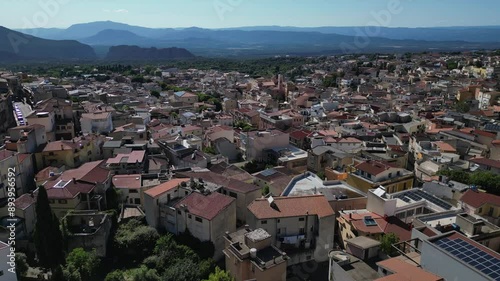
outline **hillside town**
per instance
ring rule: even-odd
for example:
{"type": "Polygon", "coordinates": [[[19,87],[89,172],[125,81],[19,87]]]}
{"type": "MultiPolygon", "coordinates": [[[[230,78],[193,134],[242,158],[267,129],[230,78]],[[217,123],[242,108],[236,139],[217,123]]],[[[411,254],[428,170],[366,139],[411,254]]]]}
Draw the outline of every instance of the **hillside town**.
{"type": "Polygon", "coordinates": [[[259,76],[243,72],[196,68],[183,69],[173,65],[95,66],[72,65],[70,70],[41,74],[4,70],[0,75],[0,277],[9,274],[10,237],[15,236],[17,278],[4,280],[50,280],[60,273],[62,280],[200,280],[216,274],[226,274],[230,280],[274,281],[278,280],[385,281],[500,280],[500,52],[430,53],[419,54],[330,56],[318,58],[288,71],[276,66],[273,75],[259,76]],[[92,273],[75,270],[71,258],[79,254],[91,256],[105,273],[92,273]],[[147,273],[150,279],[127,278],[147,273]],[[196,276],[193,268],[208,268],[196,276]]]}

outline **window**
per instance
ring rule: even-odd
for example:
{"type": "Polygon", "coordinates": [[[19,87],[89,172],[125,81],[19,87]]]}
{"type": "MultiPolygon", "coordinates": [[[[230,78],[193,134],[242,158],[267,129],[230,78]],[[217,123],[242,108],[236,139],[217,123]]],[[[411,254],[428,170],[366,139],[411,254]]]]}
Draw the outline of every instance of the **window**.
{"type": "Polygon", "coordinates": [[[261,224],[265,225],[263,224],[267,224],[267,220],[263,220],[262,219],[261,224]]]}
{"type": "Polygon", "coordinates": [[[481,213],[482,211],[482,207],[478,209],[478,213],[481,213]]]}
{"type": "Polygon", "coordinates": [[[191,219],[192,219],[192,215],[190,214],[188,214],[188,218],[191,219]]]}
{"type": "Polygon", "coordinates": [[[180,215],[181,215],[181,211],[179,210],[176,212],[180,215]]]}
{"type": "Polygon", "coordinates": [[[237,198],[237,194],[233,192],[229,192],[229,196],[234,197],[232,198],[237,198]]]}
{"type": "Polygon", "coordinates": [[[281,234],[281,229],[279,227],[277,230],[277,234],[281,234]]]}
{"type": "Polygon", "coordinates": [[[300,228],[299,233],[301,234],[305,234],[305,228],[300,228]]]}
{"type": "Polygon", "coordinates": [[[55,200],[51,200],[53,199],[49,200],[50,205],[51,204],[54,204],[55,202],[55,200]]]}
{"type": "Polygon", "coordinates": [[[61,204],[67,204],[67,200],[58,200],[58,203],[61,204]]]}
{"type": "Polygon", "coordinates": [[[201,223],[202,221],[202,219],[198,217],[195,218],[196,221],[201,223]]]}
{"type": "Polygon", "coordinates": [[[54,156],[54,152],[49,152],[49,156],[54,156]]]}
{"type": "Polygon", "coordinates": [[[303,217],[299,218],[299,221],[304,221],[305,219],[306,218],[303,217]]]}
{"type": "Polygon", "coordinates": [[[142,202],[140,202],[140,198],[135,198],[134,201],[136,202],[133,202],[137,205],[138,205],[142,202]]]}
{"type": "Polygon", "coordinates": [[[138,193],[138,190],[136,189],[130,189],[129,192],[132,193],[138,193]]]}

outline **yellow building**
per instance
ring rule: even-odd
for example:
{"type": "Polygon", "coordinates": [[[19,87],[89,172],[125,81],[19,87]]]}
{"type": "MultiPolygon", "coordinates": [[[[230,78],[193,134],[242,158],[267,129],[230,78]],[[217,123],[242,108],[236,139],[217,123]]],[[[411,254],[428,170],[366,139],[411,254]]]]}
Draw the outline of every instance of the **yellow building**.
{"type": "Polygon", "coordinates": [[[364,192],[368,192],[368,190],[376,188],[380,186],[384,186],[387,193],[393,193],[413,188],[414,176],[413,172],[411,172],[405,169],[397,167],[385,162],[368,160],[369,161],[362,162],[354,167],[355,171],[350,173],[347,178],[346,182],[356,188],[364,192]]]}
{"type": "Polygon", "coordinates": [[[59,167],[64,165],[69,168],[74,168],[78,167],[84,163],[94,160],[100,159],[100,148],[96,145],[97,143],[94,136],[83,136],[81,137],[74,138],[71,140],[61,140],[47,143],[43,151],[36,154],[37,168],[43,168],[49,166],[54,166],[59,167]]]}

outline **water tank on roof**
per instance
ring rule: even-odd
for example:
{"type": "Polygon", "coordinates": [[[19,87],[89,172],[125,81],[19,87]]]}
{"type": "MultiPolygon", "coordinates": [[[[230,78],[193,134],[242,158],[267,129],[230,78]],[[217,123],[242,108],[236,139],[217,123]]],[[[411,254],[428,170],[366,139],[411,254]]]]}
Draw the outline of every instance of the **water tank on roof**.
{"type": "Polygon", "coordinates": [[[250,255],[252,259],[258,258],[257,257],[257,249],[255,248],[251,248],[250,251],[250,255]]]}

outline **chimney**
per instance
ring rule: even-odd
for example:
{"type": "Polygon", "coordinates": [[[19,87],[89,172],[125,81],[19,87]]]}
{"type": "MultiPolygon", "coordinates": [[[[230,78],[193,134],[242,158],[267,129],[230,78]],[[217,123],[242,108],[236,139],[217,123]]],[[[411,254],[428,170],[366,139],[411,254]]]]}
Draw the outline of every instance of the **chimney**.
{"type": "Polygon", "coordinates": [[[352,219],[352,213],[349,213],[349,218],[352,219]]]}
{"type": "Polygon", "coordinates": [[[75,185],[76,181],[76,178],[72,178],[72,181],[75,185]]]}

